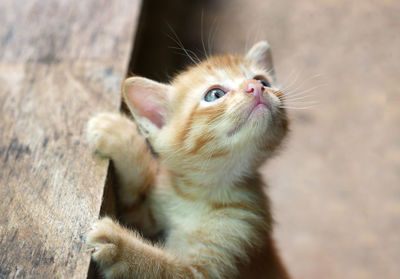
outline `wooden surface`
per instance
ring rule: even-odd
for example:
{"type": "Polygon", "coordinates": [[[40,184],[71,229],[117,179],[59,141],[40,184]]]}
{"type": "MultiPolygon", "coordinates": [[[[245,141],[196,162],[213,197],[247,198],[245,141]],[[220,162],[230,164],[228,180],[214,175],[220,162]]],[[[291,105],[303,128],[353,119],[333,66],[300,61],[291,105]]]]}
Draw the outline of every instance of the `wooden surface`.
{"type": "Polygon", "coordinates": [[[93,221],[98,217],[107,169],[107,161],[93,158],[85,140],[85,124],[89,117],[97,112],[107,110],[118,110],[120,103],[120,83],[126,73],[140,7],[140,1],[121,0],[55,1],[48,0],[16,1],[1,0],[0,8],[0,278],[86,278],[90,257],[84,244],[85,235],[93,221]]]}

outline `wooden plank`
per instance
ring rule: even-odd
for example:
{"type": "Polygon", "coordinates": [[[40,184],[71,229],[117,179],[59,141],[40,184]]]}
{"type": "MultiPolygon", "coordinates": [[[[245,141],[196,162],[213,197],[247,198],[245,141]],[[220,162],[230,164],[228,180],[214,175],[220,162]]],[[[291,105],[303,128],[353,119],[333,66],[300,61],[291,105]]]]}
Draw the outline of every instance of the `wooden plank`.
{"type": "Polygon", "coordinates": [[[119,93],[120,83],[126,73],[141,0],[102,0],[70,1],[31,0],[0,1],[0,211],[0,278],[86,278],[90,257],[84,245],[85,234],[99,213],[108,162],[93,158],[85,140],[85,125],[88,118],[96,112],[107,110],[117,110],[120,103],[119,93]]]}

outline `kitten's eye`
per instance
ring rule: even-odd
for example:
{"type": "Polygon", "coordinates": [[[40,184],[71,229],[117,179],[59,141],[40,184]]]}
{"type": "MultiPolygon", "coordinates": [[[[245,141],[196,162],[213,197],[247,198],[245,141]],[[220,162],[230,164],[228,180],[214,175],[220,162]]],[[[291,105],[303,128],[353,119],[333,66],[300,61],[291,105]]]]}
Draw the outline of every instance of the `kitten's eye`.
{"type": "Polygon", "coordinates": [[[265,78],[256,76],[256,77],[253,78],[259,81],[260,81],[261,84],[266,87],[271,87],[271,85],[265,78]]]}
{"type": "Polygon", "coordinates": [[[209,90],[205,96],[204,99],[205,101],[210,102],[215,101],[215,100],[220,98],[224,96],[226,93],[223,89],[219,88],[214,88],[210,90],[209,90]]]}

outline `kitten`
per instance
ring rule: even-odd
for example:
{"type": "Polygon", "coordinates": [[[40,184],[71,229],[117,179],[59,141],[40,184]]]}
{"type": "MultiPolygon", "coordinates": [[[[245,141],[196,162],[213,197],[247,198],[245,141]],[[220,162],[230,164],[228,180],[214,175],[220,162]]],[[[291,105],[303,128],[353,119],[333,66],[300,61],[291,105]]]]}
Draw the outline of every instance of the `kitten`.
{"type": "Polygon", "coordinates": [[[108,217],[100,219],[90,232],[87,240],[92,252],[92,257],[107,278],[289,278],[277,254],[272,237],[272,219],[267,198],[258,168],[276,150],[287,132],[288,123],[282,101],[282,95],[276,86],[269,46],[265,40],[254,45],[244,57],[228,55],[212,57],[180,74],[169,84],[163,84],[140,77],[129,77],[122,85],[123,96],[133,115],[135,123],[120,114],[104,113],[94,117],[88,122],[88,138],[99,153],[113,160],[119,182],[118,194],[122,221],[140,231],[141,235],[120,225],[108,217]],[[164,240],[154,245],[143,238],[153,238],[164,231],[164,240]],[[157,154],[156,158],[150,154],[146,139],[157,154]]]}

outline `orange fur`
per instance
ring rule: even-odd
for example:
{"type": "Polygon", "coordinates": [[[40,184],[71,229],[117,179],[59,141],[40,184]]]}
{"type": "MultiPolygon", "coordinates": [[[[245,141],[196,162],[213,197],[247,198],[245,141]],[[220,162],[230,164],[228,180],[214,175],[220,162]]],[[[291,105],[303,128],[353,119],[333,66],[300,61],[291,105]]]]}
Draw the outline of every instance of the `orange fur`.
{"type": "Polygon", "coordinates": [[[88,138],[95,146],[96,150],[114,161],[120,183],[118,193],[122,220],[125,224],[133,225],[149,239],[163,231],[166,237],[160,244],[151,244],[134,232],[125,228],[109,218],[100,219],[88,236],[88,244],[93,250],[93,258],[99,265],[106,278],[255,278],[284,279],[289,278],[279,259],[272,237],[272,221],[268,198],[264,192],[264,185],[257,170],[263,162],[273,154],[286,134],[288,125],[285,112],[282,108],[282,93],[276,88],[263,88],[260,94],[271,105],[253,113],[251,107],[255,100],[255,95],[246,93],[246,88],[260,76],[274,83],[275,77],[271,76],[272,62],[266,41],[255,45],[245,57],[228,55],[212,57],[178,75],[170,85],[161,84],[138,77],[129,78],[124,82],[123,93],[137,126],[160,157],[156,160],[150,155],[143,136],[138,134],[134,123],[119,114],[101,114],[90,121],[88,127],[88,138]],[[216,85],[227,93],[216,101],[206,102],[203,96],[216,85]]]}

